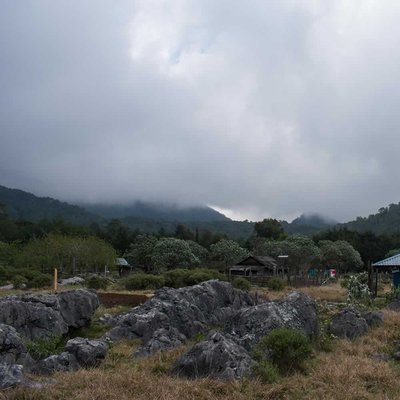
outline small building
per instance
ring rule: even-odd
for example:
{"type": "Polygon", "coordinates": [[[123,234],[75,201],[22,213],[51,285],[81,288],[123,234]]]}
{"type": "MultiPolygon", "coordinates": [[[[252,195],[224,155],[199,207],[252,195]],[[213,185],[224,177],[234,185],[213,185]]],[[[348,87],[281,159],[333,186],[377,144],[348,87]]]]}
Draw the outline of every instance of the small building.
{"type": "MultiPolygon", "coordinates": [[[[398,287],[400,287],[400,254],[393,256],[372,264],[373,269],[376,273],[381,272],[390,272],[392,273],[393,281],[393,286],[397,288],[398,287]]],[[[376,278],[377,280],[377,275],[376,278]]]]}
{"type": "Polygon", "coordinates": [[[267,277],[285,273],[284,269],[278,266],[277,262],[274,258],[267,256],[248,256],[248,257],[239,262],[235,266],[230,267],[229,271],[229,275],[232,276],[260,277],[267,277]]]}
{"type": "Polygon", "coordinates": [[[125,258],[118,258],[115,260],[115,264],[118,268],[118,271],[120,276],[125,276],[132,272],[133,268],[128,262],[125,258]]]}

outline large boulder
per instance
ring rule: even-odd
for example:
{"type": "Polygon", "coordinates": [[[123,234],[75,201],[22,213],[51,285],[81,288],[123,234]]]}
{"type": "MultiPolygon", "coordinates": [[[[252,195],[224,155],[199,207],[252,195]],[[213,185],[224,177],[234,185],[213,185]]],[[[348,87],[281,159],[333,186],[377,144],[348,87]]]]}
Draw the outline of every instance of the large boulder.
{"type": "Polygon", "coordinates": [[[181,333],[175,328],[161,328],[155,331],[153,335],[147,343],[146,343],[134,353],[134,356],[146,356],[162,350],[164,351],[170,349],[177,347],[185,343],[187,339],[186,336],[181,333]]]}
{"type": "Polygon", "coordinates": [[[94,367],[99,365],[103,361],[107,354],[108,350],[108,345],[105,341],[101,340],[89,340],[91,339],[77,337],[68,341],[65,346],[64,350],[68,353],[73,355],[80,367],[94,367]]]}
{"type": "Polygon", "coordinates": [[[94,292],[87,290],[80,289],[56,294],[27,294],[15,296],[7,296],[0,299],[0,323],[10,325],[16,329],[22,336],[31,340],[47,337],[61,336],[67,333],[70,328],[77,328],[82,326],[89,321],[99,304],[97,296],[94,292]]]}
{"type": "Polygon", "coordinates": [[[55,355],[50,356],[45,359],[38,361],[32,368],[31,372],[35,374],[44,375],[50,375],[58,371],[69,372],[75,371],[80,367],[74,355],[67,352],[63,352],[63,353],[55,355]]]}
{"type": "Polygon", "coordinates": [[[107,332],[106,337],[114,340],[141,338],[145,344],[153,339],[158,342],[157,349],[163,349],[162,343],[167,343],[166,349],[170,347],[170,340],[160,342],[157,338],[161,333],[155,333],[161,329],[167,329],[175,328],[182,336],[189,338],[200,332],[208,331],[210,325],[222,324],[229,320],[239,309],[254,305],[254,299],[247,293],[234,288],[228,283],[215,280],[211,280],[194,286],[177,289],[167,288],[162,288],[155,293],[154,297],[142,305],[134,308],[119,319],[114,328],[107,332]]]}
{"type": "Polygon", "coordinates": [[[23,382],[24,378],[23,373],[23,366],[18,364],[12,364],[0,363],[0,389],[4,389],[12,387],[23,382]]]}
{"type": "Polygon", "coordinates": [[[8,325],[0,324],[0,363],[11,364],[19,364],[28,365],[32,362],[31,358],[28,353],[25,344],[20,336],[14,328],[8,325]]]}
{"type": "Polygon", "coordinates": [[[378,326],[383,324],[384,320],[384,313],[381,311],[369,311],[362,313],[362,317],[366,320],[366,322],[369,327],[373,327],[378,326]]]}
{"type": "Polygon", "coordinates": [[[395,299],[397,300],[394,300],[387,305],[386,308],[393,311],[400,311],[400,299],[395,299]]]}
{"type": "Polygon", "coordinates": [[[285,299],[274,302],[267,302],[240,310],[225,327],[225,331],[229,336],[233,340],[250,351],[256,343],[264,336],[275,328],[284,327],[300,330],[309,337],[317,336],[318,332],[318,322],[316,304],[314,300],[309,296],[300,292],[291,292],[285,299]]]}
{"type": "Polygon", "coordinates": [[[176,375],[183,376],[191,378],[208,377],[218,378],[228,380],[240,379],[249,374],[254,363],[249,354],[244,348],[220,333],[210,333],[205,340],[197,344],[179,358],[173,368],[172,373],[176,375]]]}
{"type": "Polygon", "coordinates": [[[100,305],[97,294],[93,291],[82,289],[77,289],[79,290],[67,291],[58,293],[57,297],[59,304],[59,309],[62,317],[67,324],[69,328],[79,328],[84,326],[89,323],[95,311],[100,305]]]}
{"type": "Polygon", "coordinates": [[[338,337],[352,339],[363,335],[367,333],[368,329],[368,325],[366,320],[359,311],[351,307],[346,307],[332,318],[329,327],[329,332],[334,335],[338,337]]]}

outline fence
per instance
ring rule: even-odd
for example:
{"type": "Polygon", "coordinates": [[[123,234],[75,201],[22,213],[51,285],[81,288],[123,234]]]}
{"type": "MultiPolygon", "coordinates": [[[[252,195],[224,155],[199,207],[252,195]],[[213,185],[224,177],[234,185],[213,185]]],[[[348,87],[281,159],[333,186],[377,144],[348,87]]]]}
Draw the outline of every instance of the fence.
{"type": "MultiPolygon", "coordinates": [[[[286,280],[288,285],[295,288],[313,286],[319,286],[324,283],[323,277],[309,277],[291,276],[289,280],[287,276],[280,276],[280,278],[286,280]]],[[[274,276],[253,276],[233,275],[227,276],[228,280],[232,281],[238,277],[243,278],[247,280],[254,286],[258,286],[263,287],[267,286],[270,279],[274,278],[274,276]]]]}

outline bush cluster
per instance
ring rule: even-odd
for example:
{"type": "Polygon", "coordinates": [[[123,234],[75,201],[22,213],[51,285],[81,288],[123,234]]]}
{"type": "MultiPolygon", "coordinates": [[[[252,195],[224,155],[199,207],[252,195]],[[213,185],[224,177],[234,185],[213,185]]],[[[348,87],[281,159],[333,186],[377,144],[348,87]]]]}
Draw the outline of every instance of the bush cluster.
{"type": "Polygon", "coordinates": [[[235,288],[247,291],[250,290],[251,285],[249,281],[246,279],[242,277],[236,277],[232,282],[232,284],[235,288]]]}
{"type": "Polygon", "coordinates": [[[0,284],[12,283],[15,288],[21,288],[26,286],[28,288],[41,288],[51,286],[52,282],[52,275],[43,273],[37,270],[28,268],[24,268],[0,267],[0,284]]]}
{"type": "Polygon", "coordinates": [[[35,341],[29,341],[26,343],[29,353],[34,360],[40,360],[54,354],[58,354],[62,352],[65,344],[65,338],[55,336],[53,337],[36,339],[35,341]]]}
{"type": "MultiPolygon", "coordinates": [[[[258,362],[257,370],[260,376],[260,371],[264,371],[264,374],[270,375],[273,379],[274,375],[269,363],[276,367],[279,372],[286,375],[296,371],[303,370],[305,361],[311,356],[312,350],[309,340],[301,331],[287,328],[278,328],[273,330],[261,339],[254,351],[254,357],[258,362]]],[[[265,377],[261,376],[260,377],[265,380],[265,377]]]]}
{"type": "Polygon", "coordinates": [[[125,284],[125,288],[128,290],[137,290],[156,289],[160,288],[165,285],[165,280],[163,276],[154,275],[142,273],[138,273],[126,279],[125,284]]]}
{"type": "Polygon", "coordinates": [[[267,285],[268,288],[274,291],[278,291],[283,290],[286,285],[286,283],[284,279],[277,277],[273,277],[268,280],[267,285]]]}
{"type": "Polygon", "coordinates": [[[212,279],[218,279],[223,280],[224,276],[216,270],[204,269],[199,268],[197,269],[176,269],[168,271],[161,275],[154,275],[142,273],[133,275],[129,277],[125,280],[125,288],[128,290],[136,290],[157,289],[163,286],[166,286],[176,288],[193,285],[212,279]]]}
{"type": "Polygon", "coordinates": [[[109,284],[109,280],[108,279],[101,276],[93,275],[85,280],[85,283],[88,288],[97,290],[101,289],[106,290],[109,284]]]}

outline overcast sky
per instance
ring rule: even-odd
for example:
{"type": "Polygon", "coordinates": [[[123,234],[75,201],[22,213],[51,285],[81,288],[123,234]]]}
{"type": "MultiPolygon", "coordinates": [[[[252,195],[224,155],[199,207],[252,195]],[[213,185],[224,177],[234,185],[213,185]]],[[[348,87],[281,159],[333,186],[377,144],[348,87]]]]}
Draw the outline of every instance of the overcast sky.
{"type": "Polygon", "coordinates": [[[135,199],[212,205],[226,211],[235,218],[256,220],[267,217],[292,219],[303,212],[318,212],[342,221],[376,212],[379,207],[400,202],[400,0],[248,0],[167,0],[119,1],[87,0],[0,0],[0,184],[70,201],[130,201],[135,199]]]}

